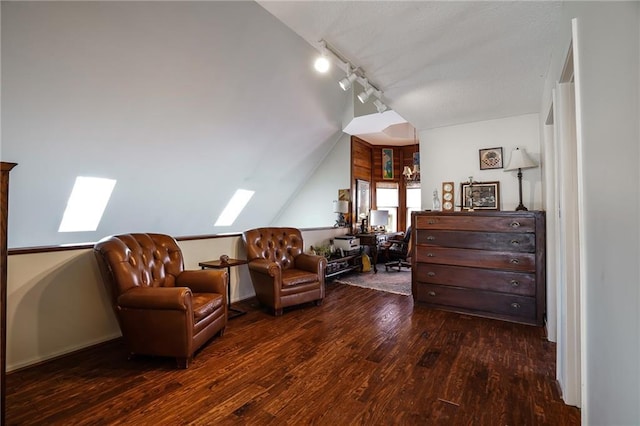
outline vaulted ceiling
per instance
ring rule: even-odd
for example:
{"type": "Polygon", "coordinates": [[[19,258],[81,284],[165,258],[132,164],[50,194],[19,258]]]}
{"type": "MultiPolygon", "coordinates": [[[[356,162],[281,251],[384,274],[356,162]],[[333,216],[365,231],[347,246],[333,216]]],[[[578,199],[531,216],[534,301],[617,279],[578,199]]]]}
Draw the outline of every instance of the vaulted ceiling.
{"type": "MultiPolygon", "coordinates": [[[[321,38],[340,51],[384,92],[384,102],[419,130],[538,111],[559,2],[329,2],[325,1],[285,2],[132,2],[96,2],[2,2],[2,160],[20,163],[12,173],[9,245],[15,247],[95,241],[108,234],[144,230],[181,236],[238,231],[279,221],[295,226],[323,226],[334,222],[330,204],[338,189],[349,186],[348,137],[342,132],[350,122],[344,118],[354,95],[341,91],[336,82],[345,75],[338,68],[320,77],[311,68],[321,38]],[[98,229],[71,233],[57,232],[74,182],[79,175],[118,180],[98,229]],[[232,226],[214,226],[215,220],[238,188],[256,191],[254,197],[232,226]]],[[[378,126],[375,133],[412,142],[411,128],[378,126]]],[[[367,127],[353,131],[367,135],[367,127]]]]}
{"type": "Polygon", "coordinates": [[[385,103],[420,130],[529,113],[538,111],[544,78],[550,59],[552,46],[562,2],[487,1],[467,2],[450,1],[258,1],[259,4],[312,45],[319,48],[319,41],[324,40],[354,65],[363,69],[368,77],[384,94],[385,103]]]}

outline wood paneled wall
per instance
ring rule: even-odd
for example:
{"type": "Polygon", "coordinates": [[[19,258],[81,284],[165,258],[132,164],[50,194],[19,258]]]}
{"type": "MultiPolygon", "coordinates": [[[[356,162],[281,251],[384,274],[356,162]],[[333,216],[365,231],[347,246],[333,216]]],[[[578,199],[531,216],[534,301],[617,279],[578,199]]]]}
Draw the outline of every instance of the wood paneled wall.
{"type": "MultiPolygon", "coordinates": [[[[413,154],[419,151],[419,145],[415,144],[404,146],[394,146],[372,145],[358,137],[352,136],[351,143],[351,193],[355,195],[356,187],[356,179],[366,180],[371,182],[371,198],[370,203],[372,210],[377,207],[375,203],[376,197],[375,190],[376,186],[376,182],[382,181],[387,182],[397,182],[399,185],[399,201],[398,230],[405,230],[410,219],[406,217],[406,199],[405,182],[402,173],[404,166],[408,166],[413,167],[413,154]],[[382,174],[382,149],[393,149],[393,179],[383,179],[382,174]]],[[[352,217],[355,217],[355,206],[352,202],[352,217]]]]}

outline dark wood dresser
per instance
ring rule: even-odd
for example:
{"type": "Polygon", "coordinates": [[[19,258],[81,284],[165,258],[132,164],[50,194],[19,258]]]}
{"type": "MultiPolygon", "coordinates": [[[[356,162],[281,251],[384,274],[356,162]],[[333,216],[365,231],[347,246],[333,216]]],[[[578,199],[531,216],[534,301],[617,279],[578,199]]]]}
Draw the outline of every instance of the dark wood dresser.
{"type": "Polygon", "coordinates": [[[543,325],[546,305],[545,261],[545,213],[540,211],[523,212],[475,211],[471,212],[415,212],[412,216],[413,231],[412,239],[415,243],[415,251],[412,257],[412,289],[414,300],[432,307],[464,313],[534,325],[543,325]]]}

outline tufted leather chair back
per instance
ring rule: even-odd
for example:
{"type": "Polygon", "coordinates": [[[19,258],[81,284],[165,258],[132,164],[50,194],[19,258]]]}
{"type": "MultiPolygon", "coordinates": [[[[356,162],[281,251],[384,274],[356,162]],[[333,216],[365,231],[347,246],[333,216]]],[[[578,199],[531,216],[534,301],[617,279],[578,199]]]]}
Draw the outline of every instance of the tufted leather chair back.
{"type": "Polygon", "coordinates": [[[175,279],[184,269],[183,257],[175,239],[167,235],[159,234],[136,233],[108,237],[96,244],[96,256],[103,277],[115,305],[118,296],[135,287],[175,287],[175,279]]]}
{"type": "Polygon", "coordinates": [[[303,253],[303,241],[300,230],[295,228],[281,227],[266,227],[249,230],[245,232],[244,236],[247,253],[247,260],[264,259],[280,264],[281,268],[284,270],[294,267],[295,262],[294,258],[303,253]]]}

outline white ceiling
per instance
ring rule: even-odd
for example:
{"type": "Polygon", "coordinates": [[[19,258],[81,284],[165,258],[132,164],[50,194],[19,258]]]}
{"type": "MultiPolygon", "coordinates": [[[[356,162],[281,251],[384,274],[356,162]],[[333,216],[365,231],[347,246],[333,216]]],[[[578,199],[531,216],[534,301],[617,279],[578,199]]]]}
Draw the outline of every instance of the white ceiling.
{"type": "Polygon", "coordinates": [[[562,2],[548,1],[517,2],[355,1],[257,1],[260,5],[313,46],[319,48],[319,40],[324,40],[354,65],[363,69],[370,81],[382,91],[385,103],[420,130],[536,112],[539,108],[544,79],[550,60],[552,43],[562,2]]]}

